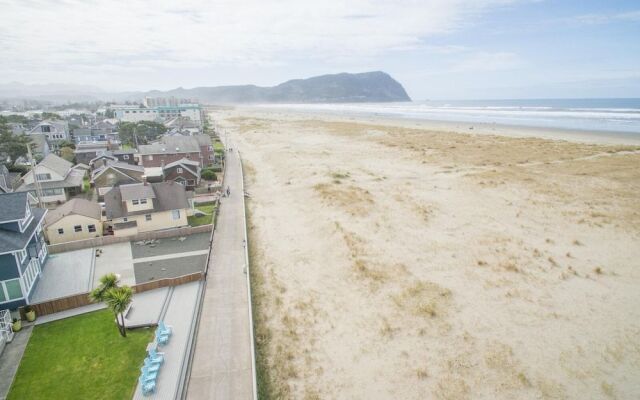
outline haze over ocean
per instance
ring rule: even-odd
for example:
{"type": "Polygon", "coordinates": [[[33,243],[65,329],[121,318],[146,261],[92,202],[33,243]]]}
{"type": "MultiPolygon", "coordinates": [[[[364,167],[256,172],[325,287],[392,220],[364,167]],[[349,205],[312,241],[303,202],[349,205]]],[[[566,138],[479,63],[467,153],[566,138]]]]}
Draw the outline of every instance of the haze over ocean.
{"type": "Polygon", "coordinates": [[[486,100],[455,100],[421,101],[401,103],[335,104],[290,104],[277,106],[312,111],[324,111],[351,114],[364,114],[436,121],[494,124],[590,131],[611,132],[640,135],[640,98],[624,98],[622,99],[540,99],[486,100]]]}

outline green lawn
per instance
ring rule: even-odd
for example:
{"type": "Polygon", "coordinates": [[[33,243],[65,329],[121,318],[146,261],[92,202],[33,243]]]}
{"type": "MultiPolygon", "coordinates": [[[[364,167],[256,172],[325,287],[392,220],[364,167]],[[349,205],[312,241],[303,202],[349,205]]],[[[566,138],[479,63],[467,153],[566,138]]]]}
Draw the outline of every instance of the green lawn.
{"type": "Polygon", "coordinates": [[[116,327],[113,314],[107,310],[103,310],[35,326],[7,399],[126,399],[131,398],[135,389],[140,368],[145,357],[146,347],[153,337],[152,329],[129,330],[125,339],[120,336],[116,327]]]}
{"type": "Polygon", "coordinates": [[[207,203],[201,203],[196,205],[195,208],[207,214],[203,216],[192,216],[188,217],[188,221],[189,225],[194,226],[198,226],[202,225],[211,224],[213,215],[215,211],[215,204],[211,202],[207,203]]]}

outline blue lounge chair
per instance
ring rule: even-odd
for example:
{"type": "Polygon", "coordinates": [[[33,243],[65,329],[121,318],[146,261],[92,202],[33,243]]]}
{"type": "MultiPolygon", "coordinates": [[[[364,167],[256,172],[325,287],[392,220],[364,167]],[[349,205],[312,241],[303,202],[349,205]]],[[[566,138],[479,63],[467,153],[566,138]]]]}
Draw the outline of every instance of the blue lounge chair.
{"type": "Polygon", "coordinates": [[[157,352],[155,348],[149,349],[148,356],[148,357],[151,361],[155,363],[157,362],[162,363],[164,360],[164,353],[157,352]]]}
{"type": "Polygon", "coordinates": [[[164,323],[164,321],[159,321],[157,330],[163,335],[169,335],[169,337],[172,333],[172,326],[169,326],[164,323]]]}
{"type": "Polygon", "coordinates": [[[145,380],[154,380],[157,378],[158,372],[159,371],[151,372],[146,366],[141,368],[142,376],[143,376],[145,380]]]}
{"type": "Polygon", "coordinates": [[[141,390],[144,396],[146,396],[150,394],[155,392],[156,384],[155,380],[147,379],[146,380],[144,375],[141,375],[139,379],[141,390]]]}
{"type": "Polygon", "coordinates": [[[147,368],[149,372],[158,372],[160,368],[161,363],[157,362],[155,363],[150,361],[149,358],[145,358],[144,363],[144,368],[147,368]]]}
{"type": "Polygon", "coordinates": [[[159,333],[156,331],[155,335],[156,341],[158,345],[164,345],[168,343],[170,336],[168,335],[163,335],[159,333]]]}

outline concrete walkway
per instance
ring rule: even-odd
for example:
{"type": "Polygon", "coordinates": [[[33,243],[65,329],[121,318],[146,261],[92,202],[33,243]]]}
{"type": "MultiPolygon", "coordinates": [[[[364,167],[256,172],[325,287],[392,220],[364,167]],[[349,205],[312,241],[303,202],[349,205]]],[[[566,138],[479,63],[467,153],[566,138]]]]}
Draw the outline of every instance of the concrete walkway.
{"type": "Polygon", "coordinates": [[[8,394],[11,386],[16,374],[21,360],[29,340],[34,325],[30,325],[25,327],[20,331],[15,334],[12,342],[7,344],[0,358],[0,399],[4,400],[8,394]]]}
{"type": "Polygon", "coordinates": [[[220,212],[214,236],[213,251],[209,267],[204,300],[196,340],[194,355],[187,396],[188,399],[233,399],[238,400],[253,399],[252,359],[251,350],[252,337],[249,322],[249,304],[247,282],[245,268],[243,192],[239,157],[235,151],[227,153],[225,187],[230,186],[231,195],[222,199],[220,212]]]}

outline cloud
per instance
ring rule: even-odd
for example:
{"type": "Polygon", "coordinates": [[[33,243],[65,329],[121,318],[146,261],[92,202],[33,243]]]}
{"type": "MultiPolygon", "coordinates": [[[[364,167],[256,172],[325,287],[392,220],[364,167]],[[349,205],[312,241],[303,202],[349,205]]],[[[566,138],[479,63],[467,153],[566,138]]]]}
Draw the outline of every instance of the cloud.
{"type": "Polygon", "coordinates": [[[0,0],[3,22],[0,26],[0,73],[15,79],[25,76],[45,77],[61,70],[86,72],[92,68],[125,71],[138,71],[146,69],[195,68],[210,66],[254,65],[259,66],[277,65],[300,57],[322,60],[354,60],[382,55],[393,51],[411,49],[424,44],[425,39],[458,30],[470,20],[492,7],[507,4],[510,0],[476,0],[472,2],[457,0],[354,0],[347,2],[336,0],[315,1],[291,0],[270,1],[262,0],[186,0],[176,1],[118,0],[67,0],[63,1],[27,0],[0,0]]]}
{"type": "Polygon", "coordinates": [[[640,22],[640,10],[635,10],[621,13],[605,14],[594,14],[596,13],[578,15],[563,19],[564,22],[583,25],[597,25],[620,22],[640,22]]]}
{"type": "Polygon", "coordinates": [[[454,65],[451,70],[455,72],[487,72],[509,70],[522,66],[523,62],[517,54],[509,52],[474,52],[466,56],[454,65]]]}

